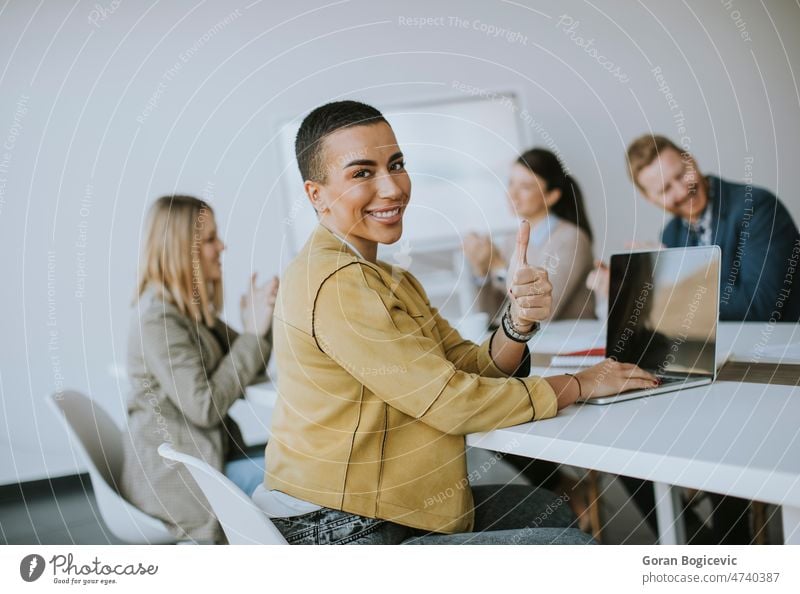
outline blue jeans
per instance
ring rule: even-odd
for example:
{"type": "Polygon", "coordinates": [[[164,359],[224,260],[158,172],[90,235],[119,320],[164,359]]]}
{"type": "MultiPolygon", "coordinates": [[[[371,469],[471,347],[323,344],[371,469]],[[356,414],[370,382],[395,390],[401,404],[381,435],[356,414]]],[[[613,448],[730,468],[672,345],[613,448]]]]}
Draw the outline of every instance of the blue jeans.
{"type": "Polygon", "coordinates": [[[474,532],[453,534],[432,533],[379,519],[365,517],[327,508],[290,518],[276,518],[272,521],[290,544],[408,544],[431,545],[474,544],[594,544],[592,538],[572,526],[575,519],[566,499],[556,497],[553,493],[540,488],[523,485],[489,485],[472,487],[475,509],[474,532]]]}
{"type": "Polygon", "coordinates": [[[265,467],[265,457],[262,455],[236,459],[225,463],[224,472],[225,476],[233,482],[247,495],[251,496],[257,487],[264,481],[265,467]]]}

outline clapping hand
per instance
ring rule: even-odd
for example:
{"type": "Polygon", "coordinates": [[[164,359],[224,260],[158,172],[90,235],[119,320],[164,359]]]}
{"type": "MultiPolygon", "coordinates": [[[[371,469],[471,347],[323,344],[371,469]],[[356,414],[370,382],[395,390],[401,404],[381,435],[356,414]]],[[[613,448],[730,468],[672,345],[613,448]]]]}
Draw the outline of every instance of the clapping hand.
{"type": "Polygon", "coordinates": [[[482,235],[475,232],[467,233],[463,241],[463,249],[465,254],[474,274],[481,277],[486,275],[494,268],[503,265],[497,258],[497,249],[488,236],[482,235]]]}
{"type": "Polygon", "coordinates": [[[242,323],[245,332],[262,336],[266,334],[270,328],[280,280],[275,276],[269,281],[261,286],[256,284],[257,273],[253,273],[248,291],[240,297],[240,306],[242,323]]]}
{"type": "MultiPolygon", "coordinates": [[[[607,302],[609,297],[610,275],[608,265],[598,259],[595,263],[595,267],[588,275],[586,281],[586,287],[594,292],[600,301],[607,302]]],[[[652,250],[665,249],[664,244],[655,242],[632,241],[626,243],[626,249],[635,250],[639,250],[643,249],[652,250]]]]}
{"type": "Polygon", "coordinates": [[[610,277],[609,268],[604,262],[597,260],[595,263],[595,268],[588,274],[586,281],[586,287],[594,292],[599,300],[606,302],[608,301],[610,277]]]}

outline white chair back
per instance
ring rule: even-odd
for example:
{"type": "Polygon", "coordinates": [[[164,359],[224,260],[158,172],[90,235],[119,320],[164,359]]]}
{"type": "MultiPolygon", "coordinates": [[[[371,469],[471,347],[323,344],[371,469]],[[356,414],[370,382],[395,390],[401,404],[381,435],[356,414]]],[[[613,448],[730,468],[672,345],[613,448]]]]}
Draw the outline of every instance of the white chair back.
{"type": "Polygon", "coordinates": [[[159,544],[174,543],[175,539],[161,521],[146,514],[132,505],[120,495],[119,486],[124,454],[121,430],[105,410],[87,396],[77,391],[67,391],[51,395],[47,400],[53,410],[65,423],[87,465],[93,489],[102,518],[114,536],[129,544],[159,544]]]}
{"type": "Polygon", "coordinates": [[[163,443],[158,449],[159,454],[166,459],[183,463],[189,471],[207,499],[223,529],[230,544],[288,544],[281,533],[267,517],[242,490],[220,472],[198,458],[176,451],[170,443],[163,443]]]}

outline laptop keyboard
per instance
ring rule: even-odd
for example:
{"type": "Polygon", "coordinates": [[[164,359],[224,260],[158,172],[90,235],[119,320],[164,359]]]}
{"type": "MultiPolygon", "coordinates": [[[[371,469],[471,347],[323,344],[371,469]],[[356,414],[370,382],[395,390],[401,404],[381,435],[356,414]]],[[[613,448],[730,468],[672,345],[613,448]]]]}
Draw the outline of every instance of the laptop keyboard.
{"type": "Polygon", "coordinates": [[[687,381],[688,377],[681,377],[655,374],[660,381],[660,386],[667,385],[677,383],[681,383],[687,381]]]}
{"type": "MultiPolygon", "coordinates": [[[[660,389],[666,386],[675,386],[666,391],[678,390],[682,389],[681,384],[689,384],[705,378],[689,375],[670,375],[655,373],[653,374],[661,381],[660,385],[650,388],[636,389],[624,392],[613,396],[587,400],[585,404],[596,404],[601,405],[628,400],[642,396],[647,396],[651,394],[660,393],[660,389]]],[[[709,383],[712,378],[708,377],[709,383]]]]}

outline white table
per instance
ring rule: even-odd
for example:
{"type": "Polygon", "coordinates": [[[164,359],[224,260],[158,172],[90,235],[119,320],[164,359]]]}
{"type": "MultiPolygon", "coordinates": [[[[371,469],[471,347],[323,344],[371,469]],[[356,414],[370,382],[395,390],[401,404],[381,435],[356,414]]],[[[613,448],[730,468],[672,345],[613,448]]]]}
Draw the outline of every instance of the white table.
{"type": "MultiPolygon", "coordinates": [[[[800,389],[786,386],[721,382],[712,385],[604,406],[581,405],[568,408],[551,419],[468,436],[468,445],[655,481],[660,543],[675,544],[683,541],[681,526],[675,519],[676,487],[688,487],[751,499],[783,506],[783,526],[786,543],[800,544],[800,389]]],[[[776,345],[800,342],[800,327],[794,324],[722,323],[719,330],[718,363],[730,354],[738,360],[775,360],[776,345]]],[[[550,322],[531,345],[534,352],[552,354],[585,347],[586,341],[603,332],[600,322],[550,322]]],[[[274,405],[276,390],[270,383],[247,388],[249,405],[264,412],[274,405]]],[[[558,374],[560,369],[534,368],[533,374],[558,374]]]]}
{"type": "MultiPolygon", "coordinates": [[[[468,445],[656,481],[657,515],[661,544],[676,544],[683,540],[681,526],[674,519],[675,491],[671,486],[688,487],[782,505],[784,535],[787,543],[800,544],[800,389],[786,386],[724,382],[717,382],[712,385],[604,406],[583,405],[568,408],[552,419],[468,436],[468,445]]],[[[729,352],[736,360],[760,360],[759,353],[769,352],[773,360],[776,345],[800,341],[800,327],[793,324],[769,325],[762,323],[722,323],[719,331],[720,363],[729,352]]],[[[596,322],[560,322],[550,324],[534,348],[562,353],[562,343],[578,333],[591,334],[592,324],[597,331],[602,327],[596,322]]],[[[532,373],[543,375],[560,373],[558,369],[535,368],[532,373]]]]}

